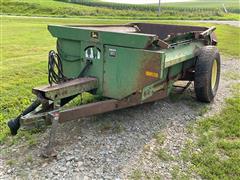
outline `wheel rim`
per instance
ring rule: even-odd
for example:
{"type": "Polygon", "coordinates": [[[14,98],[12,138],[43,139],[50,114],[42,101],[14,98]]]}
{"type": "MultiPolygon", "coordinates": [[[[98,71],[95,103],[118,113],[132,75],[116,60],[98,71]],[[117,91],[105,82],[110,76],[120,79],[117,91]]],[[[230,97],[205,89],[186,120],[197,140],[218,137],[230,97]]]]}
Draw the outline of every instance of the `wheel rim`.
{"type": "Polygon", "coordinates": [[[215,59],[212,66],[212,72],[211,81],[211,85],[212,89],[214,89],[216,84],[217,76],[217,60],[215,59]]]}

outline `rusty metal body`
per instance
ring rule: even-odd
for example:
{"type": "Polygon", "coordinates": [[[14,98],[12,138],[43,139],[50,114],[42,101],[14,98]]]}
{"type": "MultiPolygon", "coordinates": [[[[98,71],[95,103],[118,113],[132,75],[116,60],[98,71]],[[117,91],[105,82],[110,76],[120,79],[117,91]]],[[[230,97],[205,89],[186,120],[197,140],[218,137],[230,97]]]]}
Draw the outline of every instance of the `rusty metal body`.
{"type": "Polygon", "coordinates": [[[48,28],[51,34],[57,38],[57,50],[61,66],[62,74],[64,81],[60,83],[32,89],[39,100],[39,107],[35,106],[30,108],[32,112],[24,112],[20,117],[20,124],[24,126],[44,124],[51,124],[54,119],[60,123],[71,120],[107,112],[157,100],[168,96],[171,91],[174,82],[180,79],[189,81],[193,80],[194,68],[196,58],[200,49],[207,45],[216,45],[217,41],[213,32],[215,28],[211,28],[191,26],[183,26],[142,23],[133,23],[125,25],[99,26],[61,26],[49,25],[48,28]],[[67,103],[84,92],[88,92],[103,97],[101,101],[66,109],[62,108],[67,103]]]}

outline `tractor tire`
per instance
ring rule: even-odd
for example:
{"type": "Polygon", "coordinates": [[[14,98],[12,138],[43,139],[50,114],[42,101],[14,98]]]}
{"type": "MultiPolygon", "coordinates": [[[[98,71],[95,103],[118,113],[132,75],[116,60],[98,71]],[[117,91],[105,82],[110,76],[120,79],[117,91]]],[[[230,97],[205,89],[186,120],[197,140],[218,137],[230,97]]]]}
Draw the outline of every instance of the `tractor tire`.
{"type": "Polygon", "coordinates": [[[194,85],[196,96],[198,101],[205,102],[211,102],[214,98],[217,92],[219,84],[220,78],[220,69],[221,65],[220,56],[218,49],[214,46],[206,46],[201,49],[197,58],[195,66],[194,85]]]}

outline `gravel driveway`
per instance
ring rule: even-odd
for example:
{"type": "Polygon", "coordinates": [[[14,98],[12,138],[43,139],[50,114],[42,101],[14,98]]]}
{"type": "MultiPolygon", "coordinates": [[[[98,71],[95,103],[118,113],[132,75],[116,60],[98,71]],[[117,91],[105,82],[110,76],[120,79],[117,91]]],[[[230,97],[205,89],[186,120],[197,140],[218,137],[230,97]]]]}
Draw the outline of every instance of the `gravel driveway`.
{"type": "Polygon", "coordinates": [[[240,72],[240,67],[239,60],[229,59],[225,58],[222,64],[222,77],[220,87],[215,102],[209,105],[199,103],[194,100],[193,88],[191,86],[182,96],[176,95],[169,98],[156,102],[101,115],[94,117],[66,123],[61,125],[58,130],[56,148],[59,152],[56,158],[46,159],[40,157],[42,147],[46,145],[49,129],[44,132],[37,135],[37,143],[31,146],[24,139],[17,140],[18,142],[12,145],[8,144],[1,145],[0,172],[1,179],[39,179],[120,179],[130,179],[133,173],[138,169],[154,174],[158,174],[167,179],[172,179],[171,171],[175,164],[179,164],[184,169],[184,163],[175,161],[164,162],[145,149],[155,150],[156,144],[155,134],[160,132],[164,132],[166,136],[162,145],[167,152],[173,157],[177,157],[183,148],[186,137],[186,125],[190,122],[196,121],[202,114],[202,110],[207,107],[210,108],[209,114],[218,112],[224,102],[224,98],[230,96],[229,86],[238,81],[227,78],[227,73],[240,72]]]}

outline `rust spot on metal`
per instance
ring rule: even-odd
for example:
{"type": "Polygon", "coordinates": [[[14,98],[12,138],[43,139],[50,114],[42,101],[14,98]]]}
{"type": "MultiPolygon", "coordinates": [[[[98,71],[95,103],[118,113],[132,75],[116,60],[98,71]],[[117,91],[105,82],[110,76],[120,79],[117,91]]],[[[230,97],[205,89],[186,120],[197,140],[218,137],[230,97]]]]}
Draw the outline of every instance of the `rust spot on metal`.
{"type": "Polygon", "coordinates": [[[139,90],[148,85],[151,84],[156,81],[160,79],[152,76],[148,76],[147,77],[146,72],[152,72],[160,74],[159,70],[161,69],[161,64],[159,54],[153,54],[150,58],[149,56],[143,57],[143,58],[139,75],[137,82],[137,89],[139,89],[139,90]]]}

